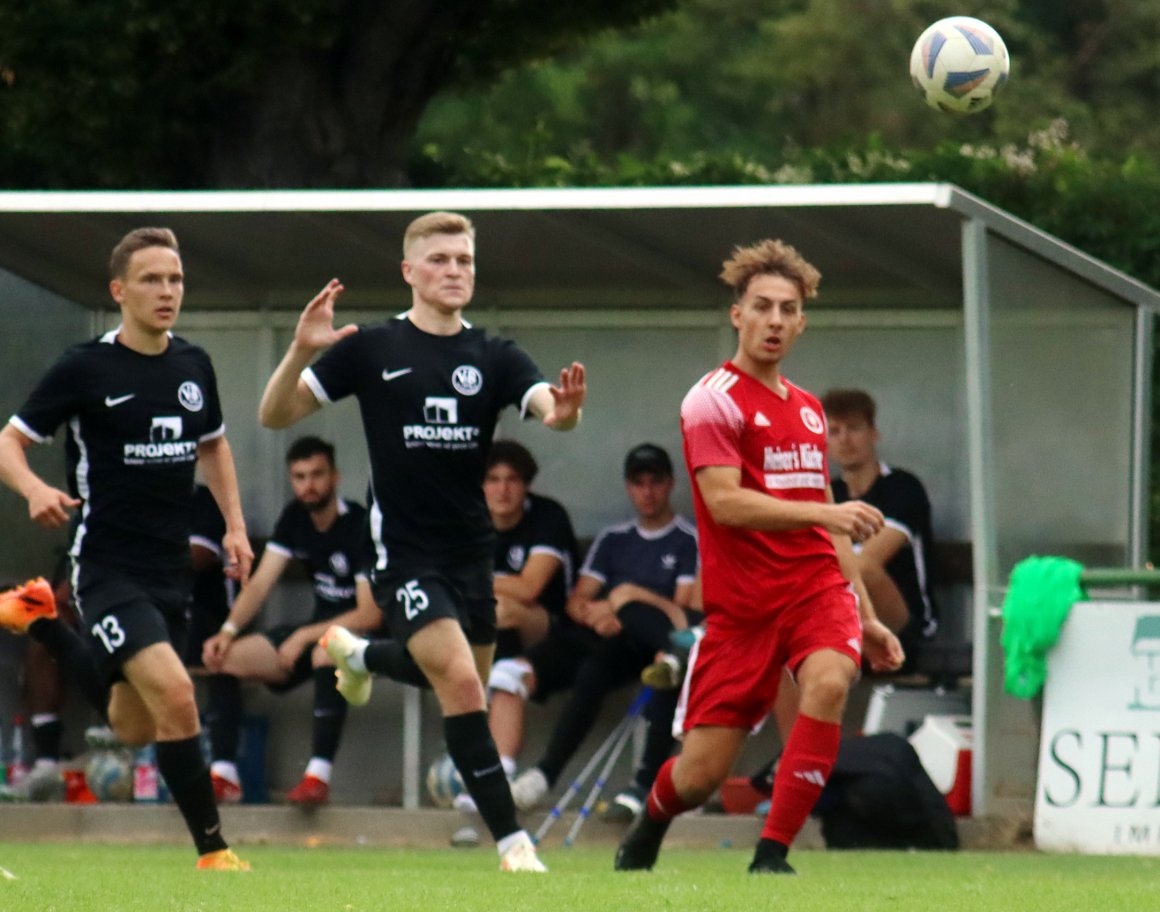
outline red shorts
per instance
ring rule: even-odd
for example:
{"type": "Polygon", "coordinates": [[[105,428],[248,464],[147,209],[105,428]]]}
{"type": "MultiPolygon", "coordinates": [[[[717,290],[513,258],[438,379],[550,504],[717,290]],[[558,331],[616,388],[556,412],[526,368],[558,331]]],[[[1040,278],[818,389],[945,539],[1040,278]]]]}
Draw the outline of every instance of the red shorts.
{"type": "Polygon", "coordinates": [[[743,629],[731,627],[723,631],[710,614],[705,633],[690,654],[688,671],[674,721],[674,733],[678,735],[697,726],[717,726],[750,730],[759,727],[771,710],[777,694],[783,667],[794,673],[808,655],[826,648],[848,655],[858,668],[861,664],[862,628],[855,596],[849,587],[834,587],[771,617],[766,623],[743,629]]]}

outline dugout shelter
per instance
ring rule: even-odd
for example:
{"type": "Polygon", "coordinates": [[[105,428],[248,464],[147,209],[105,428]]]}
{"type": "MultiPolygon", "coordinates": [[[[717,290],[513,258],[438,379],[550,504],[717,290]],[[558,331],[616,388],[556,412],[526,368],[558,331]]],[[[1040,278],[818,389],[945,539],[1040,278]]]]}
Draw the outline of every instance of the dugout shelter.
{"type": "MultiPolygon", "coordinates": [[[[647,439],[679,452],[678,407],[688,386],[734,351],[727,293],[715,277],[732,246],[778,236],[797,246],[823,273],[820,299],[807,305],[808,328],[786,366],[786,376],[818,393],[832,386],[864,387],[878,399],[883,458],[920,475],[931,494],[937,538],[960,547],[960,572],[943,587],[944,636],[973,641],[974,814],[1012,816],[1029,810],[1034,793],[1037,723],[1030,706],[1003,695],[998,611],[1010,567],[1028,554],[1059,554],[1093,565],[1138,565],[1146,557],[1152,332],[1158,292],[950,184],[901,184],[697,188],[142,193],[0,193],[0,334],[5,376],[0,403],[7,417],[63,346],[117,325],[106,289],[105,259],[123,232],[145,224],[167,225],[180,237],[187,276],[186,300],[177,331],[208,349],[216,364],[251,533],[266,536],[288,494],[281,457],[291,439],[309,431],[336,441],[346,497],[361,497],[368,474],[357,412],[350,402],[328,408],[287,432],[259,428],[255,410],[264,383],[287,345],[300,308],[333,275],[346,284],[340,319],[366,322],[405,310],[409,299],[398,268],[403,227],[421,212],[451,208],[469,215],[477,225],[477,295],[466,316],[474,323],[518,339],[549,375],[574,358],[589,369],[590,396],[582,428],[572,435],[549,435],[507,416],[498,431],[527,441],[542,465],[535,487],[564,501],[582,538],[629,514],[619,475],[624,452],[647,439]]],[[[439,749],[440,733],[419,695],[387,686],[373,703],[374,733],[353,720],[335,771],[335,801],[420,803],[420,771],[439,749]],[[377,768],[384,753],[405,758],[396,781],[362,782],[353,771],[377,768]]],[[[60,539],[28,525],[21,501],[5,490],[0,498],[7,533],[0,540],[0,569],[9,579],[47,572],[60,539]]],[[[273,701],[270,745],[292,738],[299,753],[307,751],[305,705],[273,701]]],[[[61,447],[34,449],[37,468],[59,480],[63,463],[61,447]]],[[[271,777],[291,785],[305,755],[270,761],[271,777]]],[[[692,515],[687,479],[678,480],[677,507],[692,515]]]]}

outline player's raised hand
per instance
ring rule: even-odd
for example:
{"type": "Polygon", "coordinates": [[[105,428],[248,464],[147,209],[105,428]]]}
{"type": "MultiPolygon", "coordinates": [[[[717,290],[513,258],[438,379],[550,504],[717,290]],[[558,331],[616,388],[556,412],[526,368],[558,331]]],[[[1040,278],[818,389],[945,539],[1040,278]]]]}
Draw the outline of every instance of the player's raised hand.
{"type": "Polygon", "coordinates": [[[331,279],[327,284],[306,306],[299,318],[294,335],[294,344],[301,348],[312,351],[319,351],[329,347],[341,339],[358,331],[357,324],[348,324],[338,329],[334,328],[334,307],[345,288],[338,279],[331,279]]]}
{"type": "Polygon", "coordinates": [[[578,423],[586,393],[585,367],[578,362],[573,362],[570,366],[561,370],[559,384],[549,388],[554,403],[552,409],[544,415],[543,422],[546,426],[559,430],[568,430],[578,423]]]}

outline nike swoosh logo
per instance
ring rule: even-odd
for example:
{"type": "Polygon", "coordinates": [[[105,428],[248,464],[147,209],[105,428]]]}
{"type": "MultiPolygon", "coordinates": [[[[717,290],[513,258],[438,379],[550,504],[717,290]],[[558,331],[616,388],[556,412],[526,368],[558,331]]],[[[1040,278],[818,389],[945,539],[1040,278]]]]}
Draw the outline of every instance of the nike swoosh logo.
{"type": "Polygon", "coordinates": [[[477,779],[494,773],[502,769],[502,763],[498,763],[493,766],[482,770],[472,770],[472,775],[477,779]]]}
{"type": "Polygon", "coordinates": [[[204,832],[206,836],[212,836],[216,834],[220,831],[221,827],[221,823],[220,822],[212,826],[205,828],[204,832]]]}
{"type": "Polygon", "coordinates": [[[124,403],[134,398],[136,394],[128,394],[123,396],[115,397],[107,396],[104,401],[107,407],[111,408],[124,403]]]}
{"type": "Polygon", "coordinates": [[[412,368],[406,368],[393,371],[387,370],[385,369],[382,374],[382,379],[389,382],[412,372],[412,368]]]}

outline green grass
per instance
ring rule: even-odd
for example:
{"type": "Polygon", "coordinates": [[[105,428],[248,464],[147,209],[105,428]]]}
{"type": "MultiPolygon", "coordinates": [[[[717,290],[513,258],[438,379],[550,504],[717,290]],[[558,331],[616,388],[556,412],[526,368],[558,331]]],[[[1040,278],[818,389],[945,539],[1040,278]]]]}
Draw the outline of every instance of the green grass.
{"type": "Polygon", "coordinates": [[[159,846],[0,843],[0,864],[18,879],[0,879],[0,908],[6,912],[310,912],[472,912],[477,909],[504,912],[628,912],[784,910],[788,912],[875,912],[1058,912],[1062,910],[1137,910],[1155,907],[1160,858],[1053,856],[1030,853],[904,853],[794,852],[792,858],[800,877],[747,876],[748,850],[666,851],[653,873],[614,874],[609,847],[557,849],[543,853],[552,870],[548,876],[499,874],[494,850],[390,850],[243,846],[239,852],[256,868],[250,875],[195,872],[190,848],[159,846]]]}

